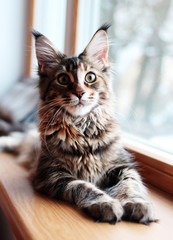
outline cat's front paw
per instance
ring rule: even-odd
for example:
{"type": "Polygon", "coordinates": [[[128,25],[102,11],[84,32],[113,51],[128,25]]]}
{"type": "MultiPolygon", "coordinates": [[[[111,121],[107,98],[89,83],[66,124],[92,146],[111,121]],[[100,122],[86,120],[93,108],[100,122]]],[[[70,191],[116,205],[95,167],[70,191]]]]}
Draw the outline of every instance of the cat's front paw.
{"type": "Polygon", "coordinates": [[[124,212],[123,219],[125,220],[137,222],[147,225],[152,222],[156,222],[157,221],[154,216],[154,213],[152,205],[148,202],[144,200],[138,200],[132,199],[134,200],[128,200],[123,204],[124,212]]]}
{"type": "Polygon", "coordinates": [[[109,202],[97,202],[93,204],[92,204],[86,208],[85,209],[86,212],[97,222],[107,222],[111,224],[115,224],[117,222],[121,220],[123,213],[123,209],[119,201],[120,200],[113,200],[109,202]]]}

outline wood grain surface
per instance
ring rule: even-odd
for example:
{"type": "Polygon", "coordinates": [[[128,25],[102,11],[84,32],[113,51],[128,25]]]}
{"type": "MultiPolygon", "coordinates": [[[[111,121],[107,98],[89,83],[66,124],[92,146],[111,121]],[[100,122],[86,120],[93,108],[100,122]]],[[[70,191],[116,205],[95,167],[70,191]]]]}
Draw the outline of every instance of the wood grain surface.
{"type": "Polygon", "coordinates": [[[63,202],[49,199],[34,192],[30,184],[27,171],[18,165],[17,165],[13,156],[5,154],[0,154],[0,205],[17,239],[28,239],[43,240],[53,239],[93,240],[109,240],[113,239],[120,240],[130,239],[151,240],[172,239],[173,233],[173,197],[166,194],[153,188],[150,191],[150,196],[155,208],[157,218],[160,219],[159,223],[153,223],[149,226],[134,223],[122,222],[112,225],[105,223],[94,223],[93,220],[88,217],[73,206],[63,202]]]}

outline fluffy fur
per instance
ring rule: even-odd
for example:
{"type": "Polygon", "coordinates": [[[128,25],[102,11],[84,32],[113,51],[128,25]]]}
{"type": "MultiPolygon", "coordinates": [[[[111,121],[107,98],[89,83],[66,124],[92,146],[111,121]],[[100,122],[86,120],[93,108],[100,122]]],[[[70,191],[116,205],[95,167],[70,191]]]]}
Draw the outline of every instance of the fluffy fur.
{"type": "Polygon", "coordinates": [[[38,145],[37,158],[34,171],[32,171],[32,183],[35,190],[54,198],[64,200],[75,204],[76,206],[85,211],[96,221],[114,223],[123,219],[134,221],[146,224],[155,220],[151,205],[147,199],[147,192],[136,169],[131,156],[123,147],[121,139],[120,129],[114,113],[114,96],[111,84],[111,73],[108,61],[108,43],[107,30],[108,26],[104,25],[95,34],[83,52],[77,57],[69,57],[59,52],[47,38],[41,34],[35,31],[33,33],[35,37],[36,45],[36,53],[38,61],[38,69],[40,78],[39,85],[40,95],[39,118],[40,145],[38,145]]]}

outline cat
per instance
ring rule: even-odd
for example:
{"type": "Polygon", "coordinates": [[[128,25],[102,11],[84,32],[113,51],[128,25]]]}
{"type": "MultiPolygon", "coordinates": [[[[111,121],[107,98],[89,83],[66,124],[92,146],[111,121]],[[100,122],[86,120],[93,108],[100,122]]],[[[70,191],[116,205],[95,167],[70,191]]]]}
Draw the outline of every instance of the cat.
{"type": "MultiPolygon", "coordinates": [[[[147,190],[142,181],[132,157],[124,148],[122,143],[120,127],[116,119],[114,99],[114,95],[111,83],[112,79],[111,74],[111,68],[108,59],[109,44],[107,31],[110,26],[105,24],[98,29],[82,53],[78,56],[73,56],[69,57],[57,50],[51,42],[43,35],[37,31],[33,30],[33,34],[35,38],[36,55],[38,62],[38,67],[39,81],[38,85],[40,97],[40,103],[38,113],[39,121],[38,125],[40,142],[38,145],[37,158],[32,173],[32,185],[35,190],[48,196],[57,199],[69,202],[76,205],[80,209],[84,211],[97,222],[106,222],[113,224],[121,220],[125,220],[137,222],[145,224],[156,221],[154,215],[153,208],[148,199],[147,190]]],[[[28,151],[32,153],[32,149],[28,147],[28,151]]]]}

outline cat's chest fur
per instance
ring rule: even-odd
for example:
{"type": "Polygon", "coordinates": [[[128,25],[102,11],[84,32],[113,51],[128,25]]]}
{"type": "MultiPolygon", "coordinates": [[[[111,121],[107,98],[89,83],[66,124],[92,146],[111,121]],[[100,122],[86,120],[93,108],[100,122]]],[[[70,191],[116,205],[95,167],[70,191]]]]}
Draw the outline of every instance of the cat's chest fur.
{"type": "Polygon", "coordinates": [[[51,153],[60,163],[62,165],[67,168],[78,178],[87,180],[91,182],[97,181],[102,174],[106,170],[108,166],[110,167],[113,143],[117,138],[115,140],[114,125],[107,117],[98,119],[98,116],[90,115],[91,116],[73,120],[75,119],[68,119],[57,122],[51,125],[49,129],[47,129],[47,138],[46,142],[49,149],[51,153]]]}

